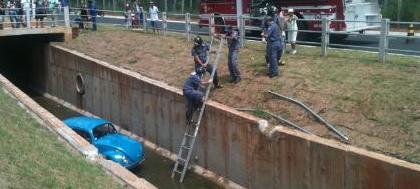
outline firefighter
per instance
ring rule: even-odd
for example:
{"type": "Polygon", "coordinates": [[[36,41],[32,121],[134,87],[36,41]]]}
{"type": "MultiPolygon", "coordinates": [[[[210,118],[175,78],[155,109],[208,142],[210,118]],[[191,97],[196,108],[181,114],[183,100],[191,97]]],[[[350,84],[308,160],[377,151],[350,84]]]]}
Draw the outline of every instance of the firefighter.
{"type": "Polygon", "coordinates": [[[228,65],[230,76],[230,82],[235,83],[236,83],[240,82],[241,78],[240,76],[240,72],[238,68],[238,64],[239,44],[239,32],[236,28],[235,31],[232,26],[228,26],[228,30],[226,34],[227,42],[228,40],[228,50],[229,48],[228,55],[228,65]]]}
{"type": "Polygon", "coordinates": [[[187,124],[189,124],[193,123],[192,117],[193,118],[194,111],[198,110],[201,106],[204,101],[204,94],[202,90],[204,85],[208,84],[208,83],[212,82],[212,78],[207,82],[202,82],[200,76],[204,71],[205,73],[204,68],[202,68],[198,70],[191,73],[184,83],[183,90],[183,94],[186,98],[187,102],[187,109],[186,114],[187,124]]]}
{"type": "MultiPolygon", "coordinates": [[[[213,69],[213,65],[208,63],[207,62],[208,55],[210,48],[208,44],[203,42],[202,38],[200,36],[196,36],[193,41],[194,45],[191,51],[191,54],[193,57],[195,65],[195,71],[199,73],[200,77],[201,77],[204,72],[200,72],[198,71],[203,69],[206,71],[211,74],[211,73],[213,69]]],[[[215,71],[213,82],[215,88],[220,88],[224,87],[219,83],[217,72],[218,71],[215,71]]]]}
{"type": "Polygon", "coordinates": [[[263,33],[263,35],[266,39],[267,41],[266,56],[268,57],[269,61],[269,70],[268,75],[270,78],[275,77],[279,75],[278,68],[278,62],[277,58],[282,49],[281,42],[281,33],[279,33],[279,29],[277,24],[273,21],[273,18],[269,16],[267,19],[269,26],[266,32],[263,33]]]}

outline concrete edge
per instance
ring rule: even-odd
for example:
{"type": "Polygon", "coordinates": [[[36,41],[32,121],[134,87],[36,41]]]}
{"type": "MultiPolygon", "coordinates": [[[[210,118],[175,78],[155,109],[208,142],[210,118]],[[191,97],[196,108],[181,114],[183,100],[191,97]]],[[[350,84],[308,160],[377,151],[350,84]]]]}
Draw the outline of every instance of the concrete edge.
{"type": "MultiPolygon", "coordinates": [[[[246,189],[238,184],[232,181],[220,176],[215,173],[200,166],[196,164],[192,163],[192,171],[223,187],[233,189],[246,189]]],[[[119,126],[114,124],[118,131],[142,143],[149,148],[160,155],[174,162],[175,162],[177,154],[170,152],[170,151],[160,147],[153,143],[141,137],[126,130],[119,126]]],[[[72,110],[84,115],[92,117],[99,117],[85,110],[80,109],[65,101],[47,93],[43,93],[43,96],[56,102],[72,110]]]]}
{"type": "MultiPolygon", "coordinates": [[[[290,129],[286,127],[278,126],[270,126],[260,119],[252,115],[248,114],[244,112],[240,112],[228,106],[219,103],[214,101],[208,101],[208,108],[213,108],[221,110],[224,110],[227,114],[239,117],[248,121],[255,125],[265,136],[271,140],[277,140],[281,135],[288,134],[293,136],[302,138],[308,141],[308,142],[312,142],[325,145],[333,148],[340,149],[347,152],[351,152],[390,163],[391,164],[408,168],[413,170],[420,171],[420,165],[412,163],[392,157],[388,156],[375,152],[370,151],[339,142],[331,139],[327,139],[317,136],[308,134],[290,129]]],[[[103,66],[128,75],[137,79],[143,80],[148,83],[168,90],[178,94],[182,95],[181,90],[167,84],[163,82],[159,81],[143,76],[139,73],[112,65],[104,61],[99,60],[88,56],[83,54],[76,51],[65,48],[58,45],[51,45],[54,47],[64,51],[69,52],[87,59],[91,61],[96,62],[103,66]]]]}
{"type": "Polygon", "coordinates": [[[62,138],[69,144],[76,149],[81,153],[86,156],[87,159],[96,162],[104,168],[107,172],[111,173],[112,176],[117,178],[124,183],[129,186],[133,188],[140,189],[153,189],[157,188],[144,179],[138,177],[123,167],[116,163],[103,159],[98,153],[97,148],[89,143],[64,124],[64,123],[38,104],[35,101],[14,85],[2,75],[0,73],[0,84],[1,88],[18,101],[23,108],[30,112],[33,117],[41,122],[43,126],[59,135],[62,138]]]}

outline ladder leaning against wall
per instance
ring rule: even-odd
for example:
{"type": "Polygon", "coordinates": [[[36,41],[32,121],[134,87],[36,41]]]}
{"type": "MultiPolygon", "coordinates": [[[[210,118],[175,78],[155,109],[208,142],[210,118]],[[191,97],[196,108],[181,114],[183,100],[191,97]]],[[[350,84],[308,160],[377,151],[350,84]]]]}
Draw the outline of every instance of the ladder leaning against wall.
{"type": "MultiPolygon", "coordinates": [[[[203,117],[205,107],[212,85],[210,82],[208,86],[207,86],[203,102],[201,106],[198,110],[198,116],[197,120],[189,124],[187,123],[186,129],[183,138],[176,160],[174,168],[173,167],[171,178],[175,178],[176,173],[180,175],[180,182],[183,182],[189,163],[192,153],[194,146],[195,141],[200,127],[201,121],[203,117]]],[[[216,56],[210,78],[213,80],[217,66],[219,62],[222,51],[224,40],[223,36],[219,42],[219,46],[216,52],[216,56]]],[[[213,37],[212,39],[209,52],[212,48],[213,42],[213,37]]],[[[210,56],[208,56],[206,64],[210,61],[210,56]]]]}

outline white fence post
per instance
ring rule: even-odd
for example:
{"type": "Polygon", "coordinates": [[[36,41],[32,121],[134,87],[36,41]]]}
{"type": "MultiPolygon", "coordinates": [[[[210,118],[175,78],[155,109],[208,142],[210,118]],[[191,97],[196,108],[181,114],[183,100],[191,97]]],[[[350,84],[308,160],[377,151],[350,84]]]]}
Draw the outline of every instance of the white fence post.
{"type": "Polygon", "coordinates": [[[147,33],[148,32],[147,19],[147,15],[144,10],[142,11],[143,17],[143,31],[147,33]]]}
{"type": "Polygon", "coordinates": [[[213,37],[214,29],[214,14],[211,14],[209,18],[209,33],[210,41],[213,37]]]}
{"type": "Polygon", "coordinates": [[[31,22],[30,11],[31,11],[29,6],[28,5],[25,9],[26,21],[26,28],[30,29],[31,27],[31,22]]]}
{"type": "Polygon", "coordinates": [[[65,26],[67,27],[71,27],[70,24],[69,10],[69,6],[67,4],[64,8],[64,14],[65,26]]]}
{"type": "Polygon", "coordinates": [[[240,42],[241,48],[245,46],[245,19],[244,15],[239,15],[239,21],[240,21],[239,25],[240,29],[239,27],[240,35],[240,42]]]}
{"type": "Polygon", "coordinates": [[[388,42],[389,26],[390,20],[388,19],[382,19],[381,26],[380,36],[379,45],[379,62],[384,63],[386,62],[387,51],[388,47],[388,42]]]}
{"type": "Polygon", "coordinates": [[[163,28],[163,32],[164,36],[166,36],[167,30],[167,13],[165,12],[163,12],[162,15],[163,28]]]}
{"type": "Polygon", "coordinates": [[[329,20],[326,18],[322,18],[322,30],[321,47],[321,55],[325,57],[327,56],[327,52],[329,43],[329,30],[330,20],[329,20]]]}
{"type": "Polygon", "coordinates": [[[190,39],[191,26],[190,23],[190,13],[186,13],[185,16],[185,31],[187,38],[188,42],[190,39]]]}

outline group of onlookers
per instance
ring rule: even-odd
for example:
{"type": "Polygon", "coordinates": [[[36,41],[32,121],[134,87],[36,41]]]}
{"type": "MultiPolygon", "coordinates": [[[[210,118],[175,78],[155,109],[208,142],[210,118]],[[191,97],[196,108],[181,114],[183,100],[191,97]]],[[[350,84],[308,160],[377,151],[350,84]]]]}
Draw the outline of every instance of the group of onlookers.
{"type": "Polygon", "coordinates": [[[52,20],[48,21],[52,27],[56,26],[57,16],[61,11],[62,4],[64,0],[0,0],[0,29],[3,29],[7,18],[9,18],[9,23],[12,28],[20,28],[21,26],[26,27],[35,19],[36,27],[41,26],[39,27],[44,27],[44,18],[48,16],[52,20]],[[30,23],[26,23],[29,21],[30,23]]]}
{"type": "MultiPolygon", "coordinates": [[[[140,3],[139,0],[135,0],[130,3],[131,2],[127,2],[125,6],[125,24],[129,27],[138,28],[142,26],[144,21],[145,13],[143,7],[140,3]]],[[[148,11],[149,15],[148,19],[150,20],[150,24],[152,29],[154,33],[159,31],[159,18],[158,13],[159,15],[159,10],[158,8],[153,1],[149,1],[149,7],[148,11]]]]}
{"type": "Polygon", "coordinates": [[[82,4],[79,10],[79,17],[76,18],[75,21],[78,25],[80,30],[81,29],[87,29],[87,24],[90,23],[91,23],[92,27],[92,31],[96,31],[97,29],[97,23],[98,11],[95,4],[92,0],[90,0],[86,3],[88,4],[82,4]]]}

